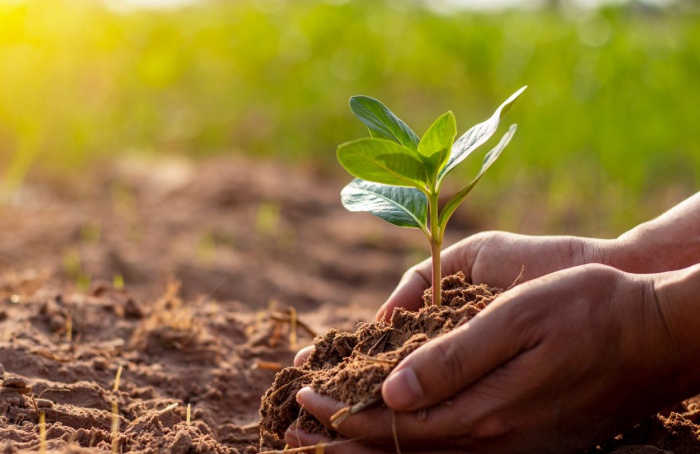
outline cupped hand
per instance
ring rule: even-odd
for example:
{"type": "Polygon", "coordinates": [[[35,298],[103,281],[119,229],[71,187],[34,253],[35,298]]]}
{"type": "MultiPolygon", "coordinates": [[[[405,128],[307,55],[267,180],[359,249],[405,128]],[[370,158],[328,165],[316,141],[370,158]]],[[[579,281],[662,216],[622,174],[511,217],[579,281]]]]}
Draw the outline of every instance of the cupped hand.
{"type": "MultiPolygon", "coordinates": [[[[337,430],[350,442],[326,448],[326,452],[351,452],[374,453],[394,451],[394,435],[403,451],[498,453],[559,453],[574,452],[611,436],[641,415],[647,415],[683,398],[672,384],[683,370],[672,328],[665,321],[667,308],[656,295],[655,284],[658,275],[631,275],[603,265],[585,265],[556,272],[518,286],[504,293],[472,320],[448,334],[426,344],[407,357],[392,373],[383,386],[382,395],[387,407],[368,409],[346,419],[337,430]]],[[[330,426],[330,418],[343,404],[305,389],[296,396],[302,407],[330,426]]],[[[313,444],[323,439],[291,429],[286,440],[292,445],[313,444]]]]}
{"type": "MultiPolygon", "coordinates": [[[[529,236],[496,231],[489,231],[471,236],[442,251],[442,276],[451,275],[461,270],[470,282],[477,284],[482,283],[507,289],[515,283],[521,283],[560,270],[588,263],[605,263],[616,245],[614,240],[604,240],[570,236],[529,236]]],[[[405,273],[396,289],[378,311],[376,318],[389,320],[394,309],[400,306],[415,311],[423,305],[422,297],[424,290],[431,286],[431,260],[427,259],[411,268],[405,273]]]]}
{"type": "MultiPolygon", "coordinates": [[[[604,240],[570,236],[529,236],[497,231],[489,231],[471,236],[445,249],[441,255],[443,276],[462,271],[471,283],[482,283],[506,289],[515,283],[522,283],[552,272],[588,263],[605,263],[614,252],[616,245],[614,240],[604,240]]],[[[377,313],[376,318],[389,321],[395,308],[402,307],[411,310],[417,310],[423,305],[422,294],[431,284],[431,260],[427,259],[409,269],[403,276],[397,287],[377,313]]],[[[300,366],[308,357],[313,349],[312,345],[299,351],[294,359],[294,366],[300,366]]]]}

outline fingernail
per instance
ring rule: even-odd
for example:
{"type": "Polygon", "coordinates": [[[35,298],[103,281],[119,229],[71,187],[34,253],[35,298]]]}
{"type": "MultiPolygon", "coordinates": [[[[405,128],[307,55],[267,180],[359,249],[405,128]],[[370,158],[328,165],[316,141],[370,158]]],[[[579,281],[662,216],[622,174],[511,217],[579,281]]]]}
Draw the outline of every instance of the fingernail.
{"type": "Polygon", "coordinates": [[[313,390],[309,387],[304,387],[299,390],[296,395],[296,401],[301,405],[305,404],[304,403],[305,397],[307,397],[313,394],[313,390]]]}
{"type": "Polygon", "coordinates": [[[413,369],[409,367],[406,367],[397,372],[390,375],[383,385],[382,394],[385,401],[389,407],[399,410],[409,408],[415,405],[425,395],[422,388],[413,369]]]}

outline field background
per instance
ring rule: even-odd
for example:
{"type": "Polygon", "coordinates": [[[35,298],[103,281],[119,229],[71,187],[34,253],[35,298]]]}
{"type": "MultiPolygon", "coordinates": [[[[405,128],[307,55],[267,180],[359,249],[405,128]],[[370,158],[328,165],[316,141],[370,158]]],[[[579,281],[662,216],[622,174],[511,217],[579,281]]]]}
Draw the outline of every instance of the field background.
{"type": "MultiPolygon", "coordinates": [[[[500,102],[523,84],[530,87],[504,121],[520,125],[514,141],[468,201],[464,212],[475,218],[475,227],[533,233],[564,233],[613,236],[658,213],[697,190],[700,177],[700,135],[698,105],[700,98],[700,15],[693,2],[672,2],[663,8],[636,1],[594,9],[578,9],[565,2],[549,2],[549,7],[483,12],[448,9],[443,2],[364,0],[325,1],[293,0],[204,1],[179,8],[153,10],[87,0],[0,0],[0,180],[6,204],[21,183],[38,175],[66,174],[79,178],[99,163],[129,155],[159,160],[232,154],[278,159],[293,166],[312,167],[348,180],[335,161],[335,146],[366,134],[362,125],[352,117],[346,102],[352,94],[367,94],[381,99],[420,134],[445,110],[455,111],[460,134],[473,124],[487,118],[500,102]]],[[[464,179],[480,164],[477,157],[460,175],[464,179]]]]}

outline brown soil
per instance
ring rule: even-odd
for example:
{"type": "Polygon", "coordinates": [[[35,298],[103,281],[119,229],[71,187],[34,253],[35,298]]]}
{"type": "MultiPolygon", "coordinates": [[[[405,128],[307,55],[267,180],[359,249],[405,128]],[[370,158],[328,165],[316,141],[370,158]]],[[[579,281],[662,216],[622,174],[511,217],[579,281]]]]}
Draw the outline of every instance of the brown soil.
{"type": "MultiPolygon", "coordinates": [[[[287,428],[294,424],[307,432],[320,433],[332,437],[339,434],[321,425],[310,413],[301,410],[294,397],[302,387],[309,386],[319,392],[330,396],[351,406],[364,407],[380,402],[382,383],[397,364],[409,354],[428,341],[451,330],[470,319],[488,304],[501,290],[483,285],[470,286],[464,282],[464,274],[443,278],[443,304],[440,308],[428,304],[416,313],[400,309],[394,312],[390,323],[380,322],[362,323],[354,333],[343,333],[332,330],[314,340],[315,349],[303,366],[286,368],[278,374],[273,385],[263,397],[261,412],[261,430],[264,437],[269,434],[273,440],[281,441],[287,428]]],[[[426,292],[425,299],[429,301],[431,297],[430,292],[426,292]]]]}
{"type": "MultiPolygon", "coordinates": [[[[333,339],[335,348],[317,352],[313,361],[339,362],[359,345],[368,355],[381,356],[385,361],[368,366],[373,378],[357,384],[374,392],[392,364],[442,328],[434,325],[427,335],[409,336],[408,346],[390,350],[404,340],[392,334],[370,343],[370,335],[387,327],[363,325],[366,338],[344,333],[362,320],[369,320],[408,266],[426,255],[422,237],[407,229],[397,229],[368,215],[349,214],[340,206],[338,192],[348,178],[308,166],[302,168],[236,158],[221,158],[195,164],[184,160],[150,161],[125,159],[71,178],[32,174],[15,196],[0,209],[0,452],[37,452],[41,444],[39,417],[44,414],[47,452],[112,452],[179,453],[251,453],[260,451],[258,423],[260,400],[281,368],[291,364],[296,349],[312,342],[312,334],[338,328],[319,339],[333,339]],[[191,405],[191,422],[187,423],[187,404],[191,405]]],[[[678,444],[682,433],[695,440],[697,407],[685,406],[638,427],[630,442],[644,445],[650,436],[661,448],[677,453],[700,452],[695,443],[678,444]]],[[[451,324],[463,319],[465,309],[444,309],[451,324]]],[[[464,233],[470,221],[462,212],[454,224],[464,233]]],[[[340,374],[314,384],[319,390],[341,379],[340,374]]],[[[413,323],[416,314],[403,313],[395,322],[413,323]]],[[[293,422],[289,418],[276,422],[278,428],[293,422]]]]}
{"type": "MultiPolygon", "coordinates": [[[[382,383],[402,359],[425,343],[456,328],[476,315],[501,293],[501,289],[469,284],[462,273],[443,278],[442,307],[431,306],[432,294],[428,288],[424,295],[425,306],[416,313],[400,309],[395,311],[389,323],[383,322],[361,323],[353,334],[331,330],[314,340],[315,349],[304,364],[298,367],[288,367],[277,374],[274,385],[264,394],[261,409],[261,439],[271,449],[283,447],[284,432],[292,426],[311,433],[318,433],[331,438],[337,437],[339,433],[322,425],[314,416],[300,408],[295,398],[297,391],[306,386],[345,403],[346,407],[330,419],[339,425],[342,419],[371,406],[382,405],[381,396],[382,383]]],[[[603,445],[590,448],[583,454],[602,453],[628,454],[695,453],[700,452],[700,409],[697,398],[679,404],[665,413],[651,418],[644,414],[639,417],[643,422],[603,445]]]]}

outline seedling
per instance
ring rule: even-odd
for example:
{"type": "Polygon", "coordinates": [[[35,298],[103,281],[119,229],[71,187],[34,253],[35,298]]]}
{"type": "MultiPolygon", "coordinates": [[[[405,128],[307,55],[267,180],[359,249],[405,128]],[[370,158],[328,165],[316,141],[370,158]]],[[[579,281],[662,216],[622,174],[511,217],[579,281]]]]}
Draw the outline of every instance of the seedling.
{"type": "Polygon", "coordinates": [[[339,145],[336,156],[343,167],[356,178],[341,191],[341,199],[344,206],[350,211],[370,213],[397,226],[420,229],[430,244],[432,263],[432,282],[433,304],[441,306],[441,269],[440,254],[446,224],[457,208],[483,175],[498,158],[515,133],[516,125],[512,125],[497,145],[485,155],[481,168],[475,177],[461,190],[454,195],[440,210],[437,204],[445,177],[494,134],[502,117],[526,88],[522,87],[497,108],[494,114],[487,120],[474,126],[456,141],[456,120],[451,110],[438,118],[420,138],[401,120],[379,101],[368,96],[355,96],[350,99],[350,107],[355,116],[367,126],[371,137],[352,141],[339,145]]]}

